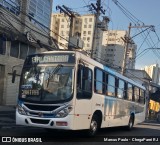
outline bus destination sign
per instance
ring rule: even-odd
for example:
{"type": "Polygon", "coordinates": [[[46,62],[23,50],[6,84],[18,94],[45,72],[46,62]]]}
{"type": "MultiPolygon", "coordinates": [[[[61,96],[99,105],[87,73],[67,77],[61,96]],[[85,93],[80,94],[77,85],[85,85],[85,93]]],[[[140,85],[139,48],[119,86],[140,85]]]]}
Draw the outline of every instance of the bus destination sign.
{"type": "Polygon", "coordinates": [[[54,56],[51,55],[49,56],[38,56],[32,57],[32,63],[47,63],[62,62],[68,62],[69,58],[69,56],[67,55],[52,55],[54,56]]]}
{"type": "Polygon", "coordinates": [[[54,54],[39,54],[28,56],[25,62],[26,65],[39,64],[55,63],[75,63],[75,54],[73,53],[62,53],[64,54],[60,53],[56,53],[54,54]]]}

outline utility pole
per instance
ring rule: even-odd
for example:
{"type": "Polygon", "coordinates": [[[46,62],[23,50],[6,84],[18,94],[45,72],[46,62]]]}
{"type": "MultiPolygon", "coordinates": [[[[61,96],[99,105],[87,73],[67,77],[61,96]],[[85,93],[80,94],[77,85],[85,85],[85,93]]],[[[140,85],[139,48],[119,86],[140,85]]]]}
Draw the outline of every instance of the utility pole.
{"type": "Polygon", "coordinates": [[[98,23],[99,17],[102,11],[103,14],[105,14],[105,11],[101,8],[103,8],[101,5],[101,0],[97,0],[96,7],[92,2],[91,5],[96,12],[95,17],[96,21],[95,19],[95,27],[93,37],[92,47],[91,52],[91,58],[93,58],[93,53],[95,48],[96,38],[98,30],[98,23]]]}
{"type": "Polygon", "coordinates": [[[133,39],[131,38],[133,38],[147,30],[147,29],[152,28],[154,31],[154,26],[152,25],[148,25],[136,26],[132,26],[132,25],[130,22],[128,29],[128,34],[127,38],[126,36],[124,40],[122,37],[122,39],[125,43],[124,57],[122,65],[122,70],[121,74],[124,75],[125,73],[126,67],[126,63],[127,55],[129,44],[132,44],[131,40],[133,39]],[[146,28],[146,29],[132,37],[131,36],[130,38],[131,28],[146,28]]]}
{"type": "Polygon", "coordinates": [[[131,24],[130,22],[128,29],[128,35],[126,39],[128,39],[124,42],[126,42],[124,53],[124,57],[122,67],[122,75],[124,75],[126,67],[126,61],[128,48],[130,40],[131,24]]]}
{"type": "Polygon", "coordinates": [[[75,12],[73,12],[67,7],[63,5],[62,7],[60,6],[56,6],[57,11],[59,8],[61,13],[62,12],[67,15],[70,19],[70,27],[69,36],[68,49],[71,50],[70,45],[70,41],[72,36],[73,30],[73,23],[74,17],[76,17],[74,13],[75,12]]]}

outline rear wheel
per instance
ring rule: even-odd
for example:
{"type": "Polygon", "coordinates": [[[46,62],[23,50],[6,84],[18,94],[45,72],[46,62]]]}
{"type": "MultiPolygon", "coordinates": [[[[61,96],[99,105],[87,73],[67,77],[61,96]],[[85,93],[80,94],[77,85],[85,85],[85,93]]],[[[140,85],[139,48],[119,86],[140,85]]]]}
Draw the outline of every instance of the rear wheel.
{"type": "Polygon", "coordinates": [[[94,136],[97,132],[100,127],[100,122],[97,115],[93,115],[90,125],[90,129],[88,131],[88,135],[90,136],[94,136]]]}

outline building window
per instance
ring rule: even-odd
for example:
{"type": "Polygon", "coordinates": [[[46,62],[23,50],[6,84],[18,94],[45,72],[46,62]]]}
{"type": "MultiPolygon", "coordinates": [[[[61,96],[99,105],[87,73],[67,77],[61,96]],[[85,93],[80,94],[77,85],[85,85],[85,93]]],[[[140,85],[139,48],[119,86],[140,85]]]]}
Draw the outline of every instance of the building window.
{"type": "Polygon", "coordinates": [[[35,20],[35,24],[36,22],[37,21],[43,25],[48,28],[50,27],[50,22],[51,6],[51,1],[49,0],[30,0],[28,10],[28,14],[32,17],[30,18],[34,18],[36,21],[35,20]]]}
{"type": "Polygon", "coordinates": [[[88,34],[91,35],[91,31],[88,31],[88,34]]]}
{"type": "Polygon", "coordinates": [[[92,18],[89,18],[89,22],[92,22],[92,18]]]}
{"type": "Polygon", "coordinates": [[[24,43],[20,43],[20,59],[25,59],[28,53],[28,45],[24,43]]]}
{"type": "Polygon", "coordinates": [[[83,40],[86,40],[86,37],[83,37],[83,40]]]}
{"type": "Polygon", "coordinates": [[[4,38],[0,36],[0,54],[5,54],[6,45],[5,47],[6,44],[6,41],[3,40],[4,38]]]}
{"type": "Polygon", "coordinates": [[[2,6],[7,9],[11,12],[17,15],[21,14],[20,13],[20,1],[16,0],[0,0],[0,6],[2,6]]]}
{"type": "Polygon", "coordinates": [[[92,25],[89,25],[88,28],[92,28],[92,25]]]}
{"type": "Polygon", "coordinates": [[[78,24],[79,24],[79,21],[77,19],[75,23],[78,24]]]}
{"type": "Polygon", "coordinates": [[[61,25],[61,28],[64,28],[64,25],[61,25]]]}
{"type": "Polygon", "coordinates": [[[113,38],[109,38],[108,41],[115,41],[115,39],[113,38]]]}
{"type": "Polygon", "coordinates": [[[61,31],[61,35],[64,36],[64,31],[61,31]]]}
{"type": "Polygon", "coordinates": [[[90,37],[87,37],[87,41],[89,42],[90,41],[90,37]]]}
{"type": "Polygon", "coordinates": [[[60,20],[63,22],[64,22],[64,19],[60,20]]]}
{"type": "Polygon", "coordinates": [[[28,55],[34,54],[36,52],[36,48],[30,45],[29,48],[28,55]]]}
{"type": "Polygon", "coordinates": [[[19,41],[11,41],[11,45],[10,56],[18,58],[19,56],[19,41]]]}
{"type": "Polygon", "coordinates": [[[83,35],[86,35],[86,31],[83,31],[83,35]]]}
{"type": "Polygon", "coordinates": [[[109,33],[109,36],[115,36],[117,34],[115,33],[111,33],[113,32],[109,33]]]}
{"type": "Polygon", "coordinates": [[[84,28],[87,28],[87,25],[84,25],[84,28]]]}
{"type": "Polygon", "coordinates": [[[87,23],[87,18],[84,19],[85,23],[87,23]]]}
{"type": "Polygon", "coordinates": [[[90,44],[87,44],[87,47],[90,47],[90,44]]]}

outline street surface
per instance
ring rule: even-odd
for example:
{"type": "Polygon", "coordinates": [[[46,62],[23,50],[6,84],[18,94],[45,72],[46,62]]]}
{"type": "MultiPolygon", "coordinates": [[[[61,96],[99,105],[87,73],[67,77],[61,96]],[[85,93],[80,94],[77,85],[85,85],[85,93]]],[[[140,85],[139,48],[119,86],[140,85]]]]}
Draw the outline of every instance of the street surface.
{"type": "MultiPolygon", "coordinates": [[[[49,132],[44,129],[38,128],[27,127],[19,126],[7,126],[0,129],[0,135],[1,137],[5,136],[10,137],[14,137],[18,138],[19,137],[24,138],[24,137],[28,138],[33,137],[39,138],[44,137],[44,138],[49,137],[48,140],[50,142],[55,142],[59,144],[63,144],[67,142],[70,142],[71,145],[76,143],[77,141],[79,144],[83,144],[82,142],[92,142],[92,144],[94,144],[98,145],[102,143],[103,143],[104,138],[111,138],[116,139],[119,137],[123,139],[126,137],[130,137],[134,138],[135,136],[143,139],[144,136],[148,136],[148,138],[153,138],[156,136],[160,136],[160,124],[154,124],[150,123],[148,124],[144,124],[136,125],[134,129],[132,131],[128,131],[123,128],[124,127],[119,127],[111,128],[101,129],[98,133],[96,137],[89,138],[84,135],[85,132],[83,131],[63,131],[49,132]],[[98,139],[102,142],[97,142],[97,140],[98,139]]],[[[158,144],[160,143],[160,139],[159,142],[155,141],[156,142],[141,142],[141,144],[158,144]]],[[[107,142],[110,144],[114,144],[118,143],[119,144],[123,144],[127,142],[117,142],[113,141],[115,142],[107,142]]],[[[138,141],[136,142],[129,142],[129,144],[133,144],[134,145],[140,142],[138,141]]]]}
{"type": "MultiPolygon", "coordinates": [[[[17,126],[15,123],[15,108],[11,108],[11,107],[7,108],[1,106],[0,111],[0,144],[2,144],[1,141],[2,137],[28,138],[42,138],[42,141],[48,144],[51,144],[48,142],[55,142],[55,144],[59,144],[61,145],[65,144],[70,145],[78,144],[83,145],[92,144],[96,145],[103,144],[121,144],[119,145],[128,144],[135,145],[140,144],[148,145],[155,144],[159,145],[160,143],[160,124],[155,121],[150,121],[147,123],[143,123],[135,126],[133,130],[132,131],[128,131],[122,127],[115,127],[103,129],[99,130],[98,134],[94,137],[88,137],[86,136],[84,131],[48,131],[44,129],[40,128],[29,127],[21,126],[17,126]],[[126,142],[118,141],[108,142],[104,142],[104,139],[123,139],[127,138],[132,139],[136,137],[142,139],[146,136],[149,138],[155,138],[157,135],[159,138],[159,142],[155,141],[156,142],[143,142],[143,141],[140,143],[139,141],[135,142],[126,142]],[[44,141],[47,140],[47,142],[44,141]]],[[[29,143],[24,143],[27,144],[31,144],[29,143]]]]}

